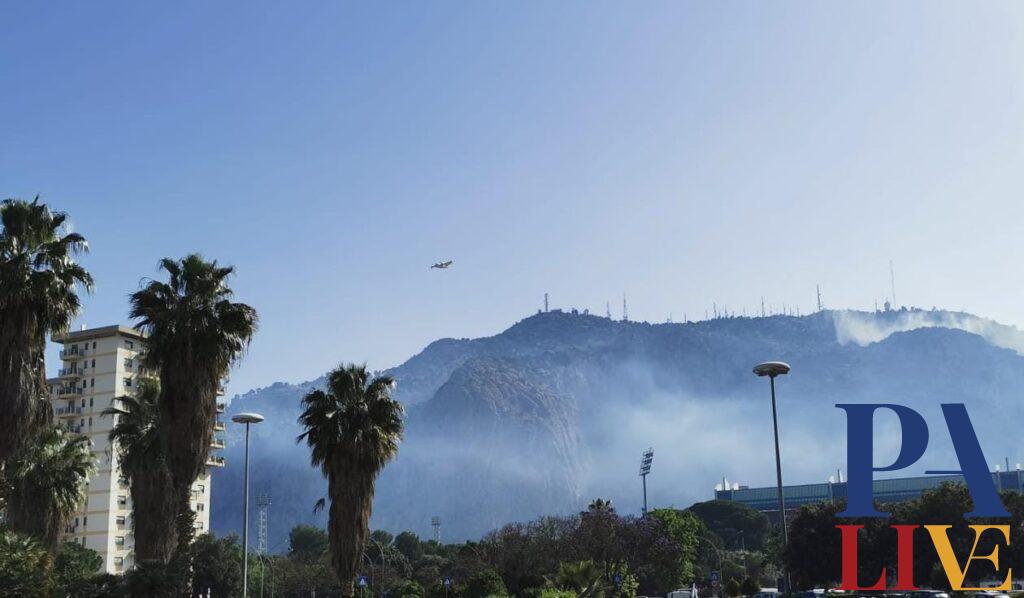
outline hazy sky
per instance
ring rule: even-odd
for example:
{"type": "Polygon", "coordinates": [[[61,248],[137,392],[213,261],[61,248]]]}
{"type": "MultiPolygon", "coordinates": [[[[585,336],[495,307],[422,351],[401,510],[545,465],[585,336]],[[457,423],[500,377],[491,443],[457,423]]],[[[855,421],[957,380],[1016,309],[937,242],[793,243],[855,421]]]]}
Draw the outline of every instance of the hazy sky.
{"type": "Polygon", "coordinates": [[[889,293],[888,259],[895,260],[899,303],[964,309],[1009,323],[1024,324],[1024,36],[1024,6],[1018,3],[644,2],[323,2],[29,3],[3,0],[0,13],[0,196],[42,197],[71,215],[94,249],[84,260],[98,281],[81,322],[94,326],[126,321],[127,295],[156,270],[157,259],[197,251],[237,267],[237,297],[259,309],[262,328],[229,387],[233,393],[275,381],[311,379],[342,360],[366,361],[374,368],[396,365],[436,338],[492,335],[539,308],[546,290],[556,306],[620,310],[624,290],[634,319],[701,318],[712,303],[753,312],[761,301],[812,309],[817,282],[829,306],[866,308],[889,293]],[[455,259],[449,271],[428,270],[431,262],[455,259]]]}

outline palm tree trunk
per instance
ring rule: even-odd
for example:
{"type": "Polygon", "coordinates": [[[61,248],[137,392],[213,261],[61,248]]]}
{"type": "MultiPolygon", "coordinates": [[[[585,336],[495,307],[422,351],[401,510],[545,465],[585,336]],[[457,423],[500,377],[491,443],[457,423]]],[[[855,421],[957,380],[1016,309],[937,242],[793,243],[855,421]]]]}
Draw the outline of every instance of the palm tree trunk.
{"type": "Polygon", "coordinates": [[[52,420],[52,408],[47,400],[44,354],[45,337],[23,329],[19,318],[0,318],[0,465],[10,459],[42,425],[52,420]]]}
{"type": "Polygon", "coordinates": [[[331,548],[332,564],[341,585],[342,596],[347,597],[355,596],[354,581],[362,561],[366,541],[368,537],[369,519],[371,515],[375,481],[373,473],[358,472],[353,469],[340,471],[329,478],[329,496],[331,500],[329,515],[329,537],[331,548]]]}
{"type": "Polygon", "coordinates": [[[134,474],[131,490],[133,505],[133,524],[135,539],[135,553],[137,562],[154,561],[165,564],[169,562],[178,545],[177,517],[179,510],[180,500],[176,500],[169,470],[163,464],[155,464],[152,468],[134,474]]]}

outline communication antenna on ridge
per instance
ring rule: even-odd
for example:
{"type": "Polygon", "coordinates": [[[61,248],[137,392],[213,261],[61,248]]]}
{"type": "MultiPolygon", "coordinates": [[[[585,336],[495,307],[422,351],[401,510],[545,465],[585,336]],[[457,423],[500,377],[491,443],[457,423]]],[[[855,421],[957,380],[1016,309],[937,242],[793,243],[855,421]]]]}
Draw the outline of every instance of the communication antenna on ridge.
{"type": "Polygon", "coordinates": [[[257,553],[266,555],[268,548],[268,514],[271,503],[271,498],[269,494],[260,494],[255,497],[258,512],[257,553]]]}
{"type": "Polygon", "coordinates": [[[816,285],[817,299],[817,311],[821,312],[823,310],[822,295],[821,297],[820,285],[816,285]]]}
{"type": "Polygon", "coordinates": [[[891,292],[893,307],[897,306],[896,305],[896,295],[895,286],[894,267],[893,262],[890,258],[889,262],[891,281],[891,292]]]}
{"type": "Polygon", "coordinates": [[[764,299],[762,295],[761,297],[761,317],[765,317],[766,316],[764,299]]]}
{"type": "Polygon", "coordinates": [[[545,292],[544,295],[544,311],[546,314],[549,310],[549,296],[547,292],[545,292]]]}
{"type": "Polygon", "coordinates": [[[440,544],[441,534],[441,519],[437,516],[433,516],[431,519],[431,525],[433,529],[434,541],[440,544]]]}
{"type": "Polygon", "coordinates": [[[624,292],[623,297],[623,314],[622,319],[625,323],[629,321],[628,313],[628,309],[626,295],[624,292]]]}
{"type": "Polygon", "coordinates": [[[610,309],[610,302],[606,301],[606,317],[610,320],[612,317],[610,309]]]}

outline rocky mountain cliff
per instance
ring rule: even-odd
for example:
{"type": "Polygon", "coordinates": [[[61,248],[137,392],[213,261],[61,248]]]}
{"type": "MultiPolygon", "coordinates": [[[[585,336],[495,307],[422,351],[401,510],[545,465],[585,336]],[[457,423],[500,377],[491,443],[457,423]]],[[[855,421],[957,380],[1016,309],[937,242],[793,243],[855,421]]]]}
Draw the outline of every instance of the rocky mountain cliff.
{"type": "MultiPolygon", "coordinates": [[[[396,462],[387,468],[379,483],[373,526],[430,535],[430,517],[441,516],[444,539],[476,537],[506,522],[577,510],[596,495],[612,499],[622,512],[637,511],[641,502],[637,467],[642,449],[655,448],[654,471],[648,481],[651,504],[682,506],[712,497],[712,487],[722,476],[753,485],[772,484],[774,472],[767,384],[750,373],[755,362],[777,358],[791,363],[794,372],[779,381],[783,460],[788,483],[819,482],[845,464],[845,419],[834,403],[864,401],[904,403],[920,410],[932,427],[932,446],[913,474],[927,467],[949,468],[955,464],[938,406],[941,402],[966,402],[990,461],[1022,455],[1013,423],[1023,417],[1024,337],[1018,330],[967,314],[942,311],[903,310],[888,312],[828,311],[802,317],[728,318],[695,323],[663,324],[620,322],[583,314],[552,312],[531,316],[492,338],[439,340],[388,373],[397,379],[397,396],[407,407],[407,435],[396,462]]],[[[278,384],[234,398],[228,412],[259,411],[269,422],[254,429],[252,492],[271,494],[270,548],[279,550],[292,524],[323,521],[311,508],[326,488],[319,472],[309,467],[307,450],[295,444],[300,398],[323,380],[299,384],[278,384]]],[[[240,528],[241,446],[237,429],[229,432],[228,467],[214,473],[213,530],[226,533],[240,528]]],[[[879,440],[879,461],[897,449],[898,435],[879,440]]],[[[895,423],[880,417],[883,433],[895,423]]]]}

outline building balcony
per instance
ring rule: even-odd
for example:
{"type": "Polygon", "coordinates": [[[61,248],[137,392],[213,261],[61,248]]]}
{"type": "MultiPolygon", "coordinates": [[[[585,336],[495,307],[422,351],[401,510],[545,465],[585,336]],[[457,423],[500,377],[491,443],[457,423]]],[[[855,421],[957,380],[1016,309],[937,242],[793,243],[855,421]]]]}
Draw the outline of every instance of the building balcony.
{"type": "Polygon", "coordinates": [[[81,388],[73,387],[62,387],[57,389],[56,394],[59,396],[78,396],[83,394],[83,390],[81,388]]]}
{"type": "Polygon", "coordinates": [[[59,407],[55,409],[55,414],[59,417],[75,416],[83,414],[83,408],[79,406],[73,406],[71,407],[59,407]]]}
{"type": "Polygon", "coordinates": [[[216,405],[216,413],[219,414],[224,414],[226,411],[226,405],[227,404],[218,402],[216,405]]]}
{"type": "Polygon", "coordinates": [[[224,467],[226,464],[226,460],[224,457],[212,456],[207,458],[206,465],[208,467],[224,467]]]}
{"type": "Polygon", "coordinates": [[[76,379],[81,378],[82,372],[76,368],[63,368],[58,371],[58,378],[67,380],[72,379],[76,379]]]}
{"type": "Polygon", "coordinates": [[[217,438],[213,438],[210,443],[210,448],[217,450],[221,450],[226,448],[226,443],[221,439],[217,438]]]}
{"type": "Polygon", "coordinates": [[[63,360],[70,359],[84,355],[85,351],[81,349],[75,348],[70,348],[59,351],[59,358],[63,360]]]}
{"type": "Polygon", "coordinates": [[[226,426],[223,422],[217,421],[215,421],[213,425],[213,430],[216,432],[223,432],[226,430],[226,426]]]}
{"type": "Polygon", "coordinates": [[[77,434],[81,434],[83,430],[83,425],[77,425],[69,424],[65,426],[69,432],[77,434]]]}

